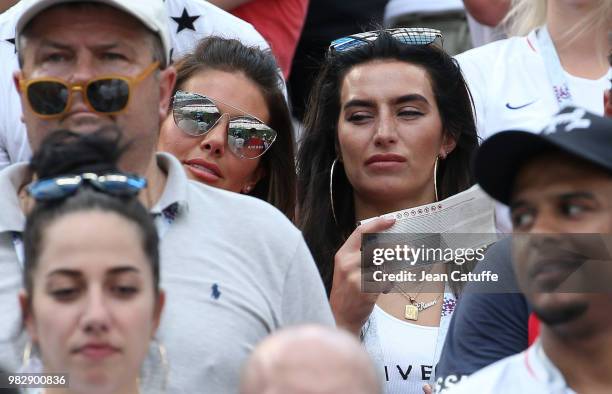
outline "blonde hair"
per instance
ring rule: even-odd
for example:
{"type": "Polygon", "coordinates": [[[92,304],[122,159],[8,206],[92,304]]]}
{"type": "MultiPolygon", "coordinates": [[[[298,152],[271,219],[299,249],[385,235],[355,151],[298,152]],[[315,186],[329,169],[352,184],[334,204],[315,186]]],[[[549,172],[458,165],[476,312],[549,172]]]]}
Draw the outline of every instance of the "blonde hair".
{"type": "MultiPolygon", "coordinates": [[[[502,22],[509,36],[517,35],[522,36],[526,35],[536,27],[544,25],[546,21],[548,0],[512,0],[512,5],[510,10],[502,22]]],[[[594,0],[596,3],[589,15],[573,26],[569,26],[565,34],[570,42],[572,37],[585,30],[592,28],[600,28],[604,26],[609,25],[612,20],[612,1],[608,0],[594,0]]]]}
{"type": "Polygon", "coordinates": [[[544,24],[546,19],[547,9],[547,0],[511,0],[511,8],[502,22],[505,27],[505,30],[509,36],[522,36],[526,35],[535,28],[544,24]]]}

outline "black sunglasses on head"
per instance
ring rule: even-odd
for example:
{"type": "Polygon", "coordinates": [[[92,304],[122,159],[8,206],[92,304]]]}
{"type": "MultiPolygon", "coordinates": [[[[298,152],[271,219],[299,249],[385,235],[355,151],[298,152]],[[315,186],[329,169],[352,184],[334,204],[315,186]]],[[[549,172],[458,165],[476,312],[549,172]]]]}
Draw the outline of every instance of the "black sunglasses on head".
{"type": "Polygon", "coordinates": [[[72,83],[58,78],[46,77],[30,79],[23,79],[19,81],[21,91],[26,95],[29,106],[36,115],[42,118],[53,118],[61,116],[70,110],[74,91],[80,92],[87,107],[93,112],[108,115],[113,115],[123,112],[129,104],[131,93],[135,86],[143,80],[159,67],[159,62],[154,62],[142,71],[139,75],[132,77],[117,75],[100,76],[83,83],[72,83]]]}

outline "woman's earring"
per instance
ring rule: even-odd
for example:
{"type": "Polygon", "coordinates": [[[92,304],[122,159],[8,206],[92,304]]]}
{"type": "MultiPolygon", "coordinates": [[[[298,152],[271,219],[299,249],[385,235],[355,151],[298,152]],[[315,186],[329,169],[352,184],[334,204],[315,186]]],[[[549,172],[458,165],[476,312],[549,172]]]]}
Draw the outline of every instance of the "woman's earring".
{"type": "Polygon", "coordinates": [[[169,365],[167,357],[167,353],[165,348],[163,344],[155,338],[153,340],[157,348],[161,362],[164,376],[163,378],[162,389],[165,392],[167,386],[167,382],[169,373],[169,365]]]}
{"type": "Polygon", "coordinates": [[[32,348],[33,346],[32,341],[28,341],[25,346],[24,349],[22,357],[22,365],[27,367],[30,363],[31,356],[32,352],[32,348]]]}
{"type": "Polygon", "coordinates": [[[245,186],[242,190],[242,193],[245,194],[249,194],[252,190],[253,187],[250,185],[245,186]]]}
{"type": "Polygon", "coordinates": [[[437,176],[438,164],[439,160],[445,160],[448,154],[448,152],[444,151],[444,152],[437,156],[434,165],[434,184],[435,202],[439,201],[437,183],[437,176]]]}
{"type": "Polygon", "coordinates": [[[43,369],[41,361],[38,355],[36,350],[35,345],[31,340],[28,340],[24,348],[22,358],[22,365],[19,372],[28,373],[40,373],[43,369]]]}
{"type": "Polygon", "coordinates": [[[437,184],[437,175],[438,163],[440,156],[436,156],[436,159],[434,165],[434,175],[433,173],[434,181],[434,188],[435,198],[435,202],[437,202],[439,201],[437,184]]]}
{"type": "Polygon", "coordinates": [[[162,343],[157,338],[153,337],[149,345],[149,353],[143,364],[141,371],[141,375],[138,379],[139,386],[142,392],[147,393],[153,392],[158,393],[164,393],[166,392],[170,370],[166,349],[162,343]]]}
{"type": "Polygon", "coordinates": [[[337,218],[335,212],[334,204],[333,191],[333,182],[334,172],[335,166],[338,160],[336,157],[332,163],[330,171],[330,181],[329,185],[330,193],[330,201],[333,219],[337,226],[339,226],[337,218]]]}

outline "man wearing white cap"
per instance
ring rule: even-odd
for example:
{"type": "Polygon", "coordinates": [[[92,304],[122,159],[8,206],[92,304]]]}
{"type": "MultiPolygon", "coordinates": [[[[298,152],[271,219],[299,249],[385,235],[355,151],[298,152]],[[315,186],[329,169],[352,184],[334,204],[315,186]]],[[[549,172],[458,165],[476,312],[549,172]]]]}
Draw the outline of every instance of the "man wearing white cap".
{"type": "Polygon", "coordinates": [[[612,393],[612,308],[612,167],[612,121],[579,108],[567,106],[538,134],[520,130],[508,130],[495,134],[482,144],[475,158],[475,177],[483,189],[495,199],[510,206],[513,224],[512,259],[518,285],[541,322],[539,338],[527,350],[496,362],[465,379],[445,393],[452,394],[484,393],[497,394],[543,394],[612,393]]]}
{"type": "MultiPolygon", "coordinates": [[[[269,50],[269,46],[265,39],[255,29],[252,25],[244,21],[206,1],[200,0],[165,0],[164,4],[167,11],[166,19],[170,33],[171,55],[171,60],[175,60],[186,53],[190,52],[201,38],[213,35],[237,39],[246,45],[259,47],[265,50],[269,50]]],[[[11,75],[12,71],[18,69],[18,65],[15,46],[15,37],[16,23],[24,11],[25,3],[11,0],[15,4],[0,15],[0,78],[0,100],[3,104],[0,108],[0,170],[12,163],[29,160],[31,153],[26,134],[25,127],[20,119],[21,109],[17,94],[12,87],[11,75]]]]}
{"type": "MultiPolygon", "coordinates": [[[[155,154],[160,122],[165,118],[175,78],[175,70],[168,66],[170,45],[166,11],[162,0],[23,0],[23,13],[17,24],[16,39],[21,69],[14,74],[14,84],[19,92],[30,145],[35,151],[44,137],[57,128],[87,133],[109,125],[119,126],[130,144],[120,163],[121,169],[147,176],[149,186],[140,197],[154,216],[162,242],[160,247],[162,285],[168,295],[158,339],[167,349],[169,392],[194,392],[228,393],[237,391],[240,365],[254,344],[273,331],[285,325],[310,322],[331,325],[333,320],[319,275],[301,234],[279,211],[262,201],[188,181],[180,162],[168,154],[155,154]]],[[[21,242],[25,212],[33,203],[24,191],[31,178],[27,165],[18,163],[5,168],[0,174],[0,276],[0,363],[13,370],[19,367],[19,345],[15,339],[19,334],[20,318],[16,294],[21,286],[23,248],[21,242]]]]}

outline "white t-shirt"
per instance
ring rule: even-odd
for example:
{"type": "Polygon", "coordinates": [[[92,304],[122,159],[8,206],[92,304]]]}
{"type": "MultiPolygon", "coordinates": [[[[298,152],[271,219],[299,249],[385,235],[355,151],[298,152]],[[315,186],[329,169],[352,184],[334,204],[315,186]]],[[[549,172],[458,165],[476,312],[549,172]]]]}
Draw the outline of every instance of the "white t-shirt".
{"type": "Polygon", "coordinates": [[[375,367],[382,381],[385,394],[423,394],[422,388],[424,384],[428,384],[435,368],[435,354],[438,338],[439,327],[422,326],[398,319],[390,315],[377,305],[375,305],[369,320],[369,325],[364,330],[364,344],[369,353],[374,353],[373,346],[379,346],[382,354],[382,360],[375,360],[375,367]]]}
{"type": "MultiPolygon", "coordinates": [[[[484,140],[499,131],[513,129],[535,131],[542,129],[559,110],[534,30],[527,37],[515,37],[498,41],[471,50],[456,56],[473,97],[476,110],[478,134],[484,140]]],[[[603,115],[603,92],[610,87],[609,79],[612,74],[610,70],[607,74],[596,80],[578,78],[565,73],[573,98],[574,104],[599,115],[603,115]]]]}
{"type": "MultiPolygon", "coordinates": [[[[514,37],[494,42],[468,51],[456,56],[474,100],[478,133],[483,140],[502,130],[522,130],[539,132],[560,109],[554,94],[534,30],[525,37],[514,37]]],[[[573,98],[574,105],[582,107],[596,114],[603,115],[603,92],[611,86],[609,80],[612,74],[611,68],[607,74],[596,80],[575,77],[564,72],[573,98]]],[[[508,209],[500,204],[496,210],[498,230],[506,233],[511,231],[508,209]]]]}
{"type": "Polygon", "coordinates": [[[436,387],[436,392],[442,391],[446,394],[517,394],[577,394],[572,389],[568,387],[562,374],[546,355],[543,350],[540,341],[537,341],[525,351],[498,361],[468,377],[463,378],[458,384],[449,383],[444,387],[436,387]]]}
{"type": "Polygon", "coordinates": [[[387,4],[385,8],[384,20],[387,21],[392,18],[402,15],[412,13],[418,13],[423,14],[444,12],[451,11],[459,11],[464,9],[463,2],[460,0],[426,0],[428,1],[420,0],[390,0],[387,4]]]}
{"type": "MultiPolygon", "coordinates": [[[[246,45],[269,49],[267,42],[255,29],[252,25],[203,0],[165,0],[169,17],[168,22],[171,36],[172,58],[175,59],[191,50],[199,40],[207,36],[216,35],[228,38],[236,38],[246,45]],[[192,24],[181,24],[172,18],[180,19],[184,11],[191,18],[197,17],[192,24]]],[[[21,121],[21,105],[12,78],[13,72],[18,69],[18,63],[14,45],[6,40],[15,38],[15,25],[22,12],[23,2],[19,2],[0,15],[0,88],[0,146],[0,169],[12,163],[29,160],[31,153],[27,139],[25,126],[21,121]]],[[[183,23],[188,20],[182,19],[183,23]]]]}

